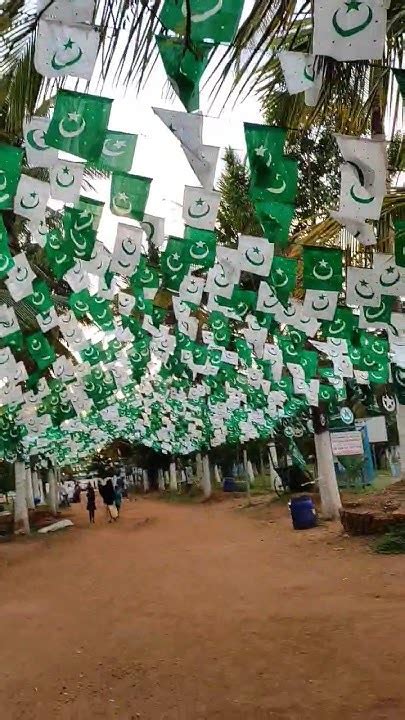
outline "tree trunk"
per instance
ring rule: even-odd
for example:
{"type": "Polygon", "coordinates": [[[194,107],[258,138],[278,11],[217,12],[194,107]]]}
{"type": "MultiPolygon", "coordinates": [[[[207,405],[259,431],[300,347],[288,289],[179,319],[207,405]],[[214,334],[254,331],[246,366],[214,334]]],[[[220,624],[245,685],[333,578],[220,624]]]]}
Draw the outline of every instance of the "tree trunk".
{"type": "Polygon", "coordinates": [[[14,463],[15,481],[15,494],[16,492],[14,503],[14,532],[17,534],[30,534],[30,529],[28,511],[26,493],[26,480],[25,463],[18,461],[14,463]]]}
{"type": "Polygon", "coordinates": [[[52,467],[48,471],[48,482],[49,484],[48,503],[51,510],[52,514],[56,515],[58,510],[57,486],[55,473],[52,467]]]}
{"type": "Polygon", "coordinates": [[[148,475],[148,471],[144,469],[143,474],[143,487],[144,493],[148,493],[150,488],[148,475]]]}
{"type": "Polygon", "coordinates": [[[275,469],[278,465],[278,461],[275,443],[270,443],[268,447],[269,455],[269,469],[271,489],[274,491],[276,481],[279,485],[281,482],[279,476],[275,469]]]}
{"type": "Polygon", "coordinates": [[[259,454],[259,462],[260,474],[263,478],[265,474],[264,460],[263,456],[263,452],[261,448],[260,447],[259,454]]]}
{"type": "MultiPolygon", "coordinates": [[[[246,481],[246,494],[248,499],[248,503],[250,506],[251,502],[251,479],[249,473],[248,466],[250,461],[248,460],[247,451],[246,449],[243,449],[243,464],[245,473],[246,481]]],[[[253,475],[253,470],[252,473],[253,475]]]]}
{"type": "Polygon", "coordinates": [[[30,466],[27,466],[25,472],[25,488],[26,494],[27,506],[29,510],[35,509],[34,495],[31,470],[30,466]]]}
{"type": "Polygon", "coordinates": [[[170,491],[173,492],[177,492],[178,489],[176,471],[176,466],[175,462],[171,462],[170,465],[170,471],[169,469],[170,477],[170,491]]]}
{"type": "Polygon", "coordinates": [[[211,497],[212,491],[210,471],[209,459],[208,455],[204,455],[202,459],[202,477],[200,482],[201,486],[205,499],[209,499],[211,497]]]}
{"type": "Polygon", "coordinates": [[[214,473],[215,481],[220,485],[222,481],[221,478],[218,466],[215,463],[214,469],[214,473]]]}
{"type": "Polygon", "coordinates": [[[405,479],[405,405],[401,405],[397,402],[397,422],[399,437],[400,447],[399,445],[400,454],[401,476],[405,479]]]}
{"type": "Polygon", "coordinates": [[[162,469],[159,469],[158,474],[158,487],[160,492],[164,492],[165,490],[165,485],[164,474],[162,469]]]}
{"type": "Polygon", "coordinates": [[[339,518],[339,511],[342,506],[340,495],[337,482],[331,445],[330,433],[327,431],[320,434],[315,434],[315,444],[318,472],[318,480],[321,499],[322,510],[322,514],[325,519],[335,519],[339,518]]]}
{"type": "Polygon", "coordinates": [[[201,484],[203,473],[203,469],[202,458],[200,453],[197,453],[196,458],[196,468],[197,482],[201,484]]]}
{"type": "Polygon", "coordinates": [[[34,470],[31,475],[32,479],[32,483],[34,498],[40,501],[42,501],[41,483],[40,482],[38,478],[38,474],[36,470],[34,470]]]}
{"type": "Polygon", "coordinates": [[[254,485],[255,481],[255,477],[253,468],[252,464],[250,460],[247,460],[247,467],[246,465],[247,474],[249,478],[250,485],[254,485]]]}

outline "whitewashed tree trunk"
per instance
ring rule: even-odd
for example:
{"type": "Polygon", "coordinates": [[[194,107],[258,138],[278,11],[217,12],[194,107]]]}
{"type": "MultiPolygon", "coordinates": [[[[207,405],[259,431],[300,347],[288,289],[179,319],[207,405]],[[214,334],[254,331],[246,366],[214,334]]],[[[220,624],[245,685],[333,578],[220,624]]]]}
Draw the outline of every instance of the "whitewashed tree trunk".
{"type": "Polygon", "coordinates": [[[203,465],[201,453],[197,453],[196,456],[196,468],[197,482],[200,483],[202,482],[203,472],[203,465]]]}
{"type": "Polygon", "coordinates": [[[48,502],[52,513],[56,515],[58,510],[58,505],[57,488],[56,477],[53,468],[48,469],[48,481],[49,485],[48,502]]]}
{"type": "Polygon", "coordinates": [[[215,480],[217,484],[221,484],[222,482],[220,472],[218,467],[215,463],[214,470],[214,474],[215,480]]]}
{"type": "Polygon", "coordinates": [[[248,459],[247,450],[243,448],[243,463],[246,480],[246,493],[248,500],[249,505],[251,502],[251,480],[248,469],[248,465],[250,461],[248,459]]]}
{"type": "Polygon", "coordinates": [[[399,437],[400,447],[399,445],[400,455],[401,476],[405,478],[405,405],[400,405],[398,402],[397,407],[397,421],[399,437]]]}
{"type": "Polygon", "coordinates": [[[342,506],[333,459],[330,435],[329,431],[314,435],[318,472],[318,480],[321,499],[322,510],[322,514],[325,519],[335,519],[339,518],[339,510],[342,506]]]}
{"type": "Polygon", "coordinates": [[[279,476],[275,469],[278,465],[277,453],[275,443],[270,443],[268,447],[269,451],[269,464],[270,480],[272,489],[274,490],[276,481],[279,485],[281,482],[279,476]]]}
{"type": "Polygon", "coordinates": [[[246,468],[247,474],[249,478],[250,485],[254,485],[255,481],[255,477],[253,468],[252,464],[250,460],[247,460],[246,468]]]}
{"type": "Polygon", "coordinates": [[[202,476],[200,482],[203,493],[205,498],[207,499],[211,498],[212,490],[209,459],[208,455],[204,455],[202,459],[202,476]]]}
{"type": "Polygon", "coordinates": [[[170,486],[170,476],[169,471],[165,471],[164,474],[165,487],[166,487],[170,486]]]}
{"type": "Polygon", "coordinates": [[[150,488],[148,474],[147,470],[143,470],[143,487],[144,493],[148,493],[150,488]]]}
{"type": "Polygon", "coordinates": [[[159,469],[158,474],[158,487],[160,492],[164,492],[165,490],[165,485],[164,474],[162,469],[159,469]]]}
{"type": "Polygon", "coordinates": [[[14,463],[15,481],[15,494],[16,492],[14,503],[14,532],[17,534],[30,534],[30,529],[28,511],[26,493],[26,480],[25,463],[18,461],[14,463]]]}
{"type": "Polygon", "coordinates": [[[25,475],[25,486],[27,505],[28,509],[35,509],[34,495],[33,488],[31,470],[30,466],[26,466],[25,475]]]}
{"type": "Polygon", "coordinates": [[[38,477],[38,474],[36,470],[33,470],[31,475],[32,483],[34,498],[40,500],[41,500],[42,496],[40,485],[38,477]]]}
{"type": "Polygon", "coordinates": [[[177,492],[178,488],[177,481],[176,466],[175,462],[171,462],[169,471],[170,477],[170,491],[173,492],[177,492]]]}

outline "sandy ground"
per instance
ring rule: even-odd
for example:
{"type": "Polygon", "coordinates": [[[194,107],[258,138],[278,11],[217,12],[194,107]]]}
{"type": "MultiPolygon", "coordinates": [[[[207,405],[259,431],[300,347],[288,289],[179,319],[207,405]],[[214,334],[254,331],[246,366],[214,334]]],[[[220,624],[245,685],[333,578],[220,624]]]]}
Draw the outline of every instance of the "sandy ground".
{"type": "Polygon", "coordinates": [[[275,720],[399,720],[405,715],[404,646],[405,558],[372,555],[364,542],[343,538],[337,525],[305,532],[293,532],[285,507],[278,504],[265,511],[237,510],[238,501],[192,506],[143,499],[125,506],[118,524],[107,526],[99,511],[96,526],[89,529],[83,505],[72,510],[77,527],[56,536],[0,545],[0,716],[6,720],[90,720],[94,718],[132,720],[270,719],[275,720]]]}

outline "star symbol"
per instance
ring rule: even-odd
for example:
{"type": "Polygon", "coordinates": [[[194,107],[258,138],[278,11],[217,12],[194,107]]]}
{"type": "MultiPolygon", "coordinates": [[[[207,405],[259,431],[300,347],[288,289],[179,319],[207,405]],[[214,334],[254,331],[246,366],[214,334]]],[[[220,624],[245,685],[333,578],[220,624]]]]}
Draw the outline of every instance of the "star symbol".
{"type": "Polygon", "coordinates": [[[386,271],[388,275],[389,274],[393,274],[395,271],[395,267],[391,266],[389,267],[388,267],[386,271]]]}
{"type": "Polygon", "coordinates": [[[70,173],[69,167],[65,166],[62,171],[64,175],[65,174],[69,175],[70,173]]]}
{"type": "Polygon", "coordinates": [[[179,254],[177,253],[173,253],[171,257],[175,260],[179,260],[180,258],[179,254]]]}
{"type": "Polygon", "coordinates": [[[206,244],[202,241],[198,241],[197,243],[196,241],[196,246],[199,248],[203,248],[205,245],[206,244]]]}
{"type": "Polygon", "coordinates": [[[65,50],[70,49],[73,47],[74,43],[70,37],[64,45],[64,48],[65,50]]]}
{"type": "Polygon", "coordinates": [[[200,198],[196,201],[196,205],[200,207],[203,206],[205,201],[201,198],[200,198]]]}
{"type": "Polygon", "coordinates": [[[121,148],[126,146],[126,142],[121,140],[117,140],[113,143],[113,147],[117,149],[121,149],[121,148]]]}
{"type": "Polygon", "coordinates": [[[360,285],[363,287],[368,287],[369,285],[369,283],[365,280],[364,279],[360,281],[360,285]]]}
{"type": "Polygon", "coordinates": [[[116,199],[117,201],[121,201],[125,202],[129,200],[128,196],[123,192],[117,194],[116,199]]]}
{"type": "Polygon", "coordinates": [[[267,151],[265,146],[263,145],[261,145],[261,146],[255,149],[255,152],[258,157],[264,157],[267,151]]]}
{"type": "Polygon", "coordinates": [[[325,300],[326,298],[327,297],[323,294],[320,294],[322,295],[319,295],[319,300],[325,300]]]}
{"type": "Polygon", "coordinates": [[[71,112],[73,113],[68,113],[68,119],[74,122],[78,122],[81,118],[80,114],[76,112],[71,112]]]}
{"type": "Polygon", "coordinates": [[[322,259],[319,264],[320,264],[320,266],[324,268],[329,266],[327,262],[325,259],[322,259]]]}
{"type": "Polygon", "coordinates": [[[260,252],[259,248],[258,247],[254,247],[256,248],[253,248],[253,252],[256,254],[259,254],[260,252]]]}
{"type": "Polygon", "coordinates": [[[363,3],[358,0],[348,0],[350,1],[345,3],[345,4],[347,8],[347,13],[351,11],[351,10],[355,10],[358,11],[360,6],[363,3]]]}
{"type": "Polygon", "coordinates": [[[275,274],[282,275],[284,274],[284,271],[283,270],[279,268],[279,270],[278,268],[275,272],[277,273],[275,274]]]}
{"type": "Polygon", "coordinates": [[[34,199],[36,199],[38,196],[36,192],[32,192],[31,194],[30,192],[30,197],[34,199]]]}

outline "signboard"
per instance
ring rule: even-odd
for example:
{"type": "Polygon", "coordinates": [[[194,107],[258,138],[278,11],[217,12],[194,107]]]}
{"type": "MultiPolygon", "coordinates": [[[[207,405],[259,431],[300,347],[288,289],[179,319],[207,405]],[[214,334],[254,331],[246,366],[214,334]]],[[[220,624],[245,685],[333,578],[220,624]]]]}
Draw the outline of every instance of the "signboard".
{"type": "Polygon", "coordinates": [[[331,433],[331,438],[332,452],[336,456],[363,455],[363,441],[361,432],[357,431],[351,431],[347,432],[335,432],[331,433]]]}
{"type": "Polygon", "coordinates": [[[369,441],[370,443],[381,442],[388,442],[386,421],[385,416],[378,416],[374,417],[365,418],[369,441]]]}

